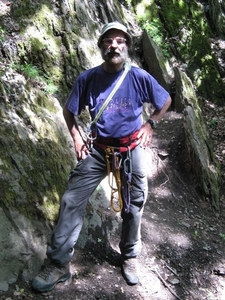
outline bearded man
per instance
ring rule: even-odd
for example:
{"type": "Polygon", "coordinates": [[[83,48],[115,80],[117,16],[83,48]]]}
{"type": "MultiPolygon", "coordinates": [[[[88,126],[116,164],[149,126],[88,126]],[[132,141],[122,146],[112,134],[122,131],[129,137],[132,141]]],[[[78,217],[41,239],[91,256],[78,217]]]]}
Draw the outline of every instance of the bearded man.
{"type": "Polygon", "coordinates": [[[78,162],[75,168],[70,174],[67,188],[62,198],[58,220],[51,237],[51,243],[47,248],[48,266],[33,280],[32,285],[34,289],[40,292],[45,292],[53,289],[57,283],[69,279],[71,275],[69,265],[74,253],[74,248],[81,230],[86,207],[89,197],[107,174],[111,172],[116,178],[118,195],[122,221],[122,228],[120,244],[122,274],[128,284],[133,285],[138,283],[138,264],[137,259],[141,249],[141,220],[147,196],[146,155],[146,148],[150,146],[153,131],[171,104],[171,98],[166,90],[146,71],[129,63],[128,51],[132,44],[132,38],[126,27],[118,22],[112,22],[103,26],[102,31],[97,43],[103,59],[103,64],[85,71],[79,75],[74,84],[63,110],[63,114],[74,143],[74,147],[78,162]],[[88,133],[88,139],[84,140],[80,133],[78,125],[74,116],[78,116],[87,105],[92,119],[88,133]],[[142,114],[144,103],[149,103],[155,108],[150,119],[143,123],[142,114]]]}

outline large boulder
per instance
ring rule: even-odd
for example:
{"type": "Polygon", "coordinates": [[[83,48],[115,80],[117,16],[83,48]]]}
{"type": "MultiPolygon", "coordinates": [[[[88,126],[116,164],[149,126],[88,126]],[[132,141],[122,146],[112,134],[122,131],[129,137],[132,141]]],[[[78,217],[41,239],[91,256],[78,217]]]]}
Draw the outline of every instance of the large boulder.
{"type": "Polygon", "coordinates": [[[173,81],[174,74],[173,73],[173,69],[165,58],[162,53],[153,40],[147,32],[145,29],[142,36],[143,59],[146,70],[168,91],[170,92],[171,89],[171,85],[173,81]]]}
{"type": "Polygon", "coordinates": [[[218,211],[220,206],[220,169],[213,152],[213,148],[205,124],[202,112],[198,103],[198,100],[192,83],[188,76],[178,68],[175,68],[175,80],[176,86],[175,105],[181,112],[183,109],[184,119],[185,147],[186,159],[188,163],[186,165],[187,169],[196,180],[196,188],[204,198],[206,200],[210,201],[213,207],[218,211]]]}

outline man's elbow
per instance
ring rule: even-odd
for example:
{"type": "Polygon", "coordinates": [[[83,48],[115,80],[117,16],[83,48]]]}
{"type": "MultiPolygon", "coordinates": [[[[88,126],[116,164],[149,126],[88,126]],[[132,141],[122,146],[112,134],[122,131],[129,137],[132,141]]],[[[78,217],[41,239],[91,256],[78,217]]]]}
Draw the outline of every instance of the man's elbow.
{"type": "Polygon", "coordinates": [[[169,95],[164,105],[164,110],[167,111],[171,105],[172,104],[172,100],[170,96],[169,95]]]}
{"type": "Polygon", "coordinates": [[[172,100],[170,96],[167,98],[167,99],[166,103],[169,109],[170,105],[171,107],[172,100]]]}

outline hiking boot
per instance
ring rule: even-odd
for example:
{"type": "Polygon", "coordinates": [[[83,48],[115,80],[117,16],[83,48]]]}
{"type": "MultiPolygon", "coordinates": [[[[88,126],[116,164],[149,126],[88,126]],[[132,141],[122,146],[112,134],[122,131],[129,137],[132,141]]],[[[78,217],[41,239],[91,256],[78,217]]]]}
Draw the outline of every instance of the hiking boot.
{"type": "Polygon", "coordinates": [[[134,285],[138,283],[139,279],[138,277],[138,273],[137,258],[130,258],[125,260],[124,260],[122,264],[122,272],[123,276],[128,284],[130,285],[134,285]]]}
{"type": "Polygon", "coordinates": [[[32,284],[33,289],[34,289],[39,292],[47,292],[53,289],[57,283],[62,282],[70,278],[71,274],[69,268],[69,264],[63,265],[59,265],[51,263],[48,264],[40,273],[40,274],[33,279],[32,284]]]}

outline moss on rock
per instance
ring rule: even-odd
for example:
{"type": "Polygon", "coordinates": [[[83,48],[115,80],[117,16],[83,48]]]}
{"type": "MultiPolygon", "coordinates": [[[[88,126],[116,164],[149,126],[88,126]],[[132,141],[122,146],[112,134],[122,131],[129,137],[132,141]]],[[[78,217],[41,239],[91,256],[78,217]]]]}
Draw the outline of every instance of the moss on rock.
{"type": "Polygon", "coordinates": [[[54,221],[58,212],[59,202],[64,190],[69,170],[73,167],[74,162],[74,158],[71,151],[66,146],[68,142],[62,131],[58,126],[54,119],[54,115],[59,112],[59,107],[52,98],[46,96],[44,92],[34,88],[31,90],[32,83],[27,82],[25,90],[31,92],[24,95],[19,92],[21,85],[13,84],[7,86],[7,90],[1,85],[2,89],[10,95],[14,93],[18,101],[14,102],[9,99],[5,98],[0,107],[0,113],[4,126],[1,126],[0,145],[0,156],[1,160],[0,169],[1,176],[0,179],[2,203],[9,208],[16,208],[18,211],[29,219],[38,219],[42,218],[50,221],[54,221]],[[27,95],[28,99],[23,97],[27,95]]]}
{"type": "MultiPolygon", "coordinates": [[[[138,17],[140,24],[150,31],[150,35],[159,35],[158,32],[154,33],[154,23],[159,28],[161,28],[160,31],[168,41],[170,41],[173,46],[173,51],[179,61],[186,65],[188,74],[198,88],[199,93],[203,96],[220,105],[223,105],[224,101],[224,93],[225,85],[218,69],[218,63],[211,48],[210,39],[213,35],[207,21],[205,14],[204,6],[197,1],[173,0],[175,1],[166,0],[162,1],[157,1],[157,5],[161,8],[157,10],[162,26],[156,20],[156,15],[153,15],[152,8],[153,4],[148,4],[143,11],[141,16],[139,13],[138,17]],[[146,22],[153,26],[146,25],[146,22]],[[148,14],[145,10],[150,11],[148,14]]],[[[145,3],[145,0],[136,5],[136,9],[145,3]]],[[[165,47],[161,40],[158,44],[161,48],[165,47]]],[[[152,38],[157,42],[157,36],[152,38]]]]}

